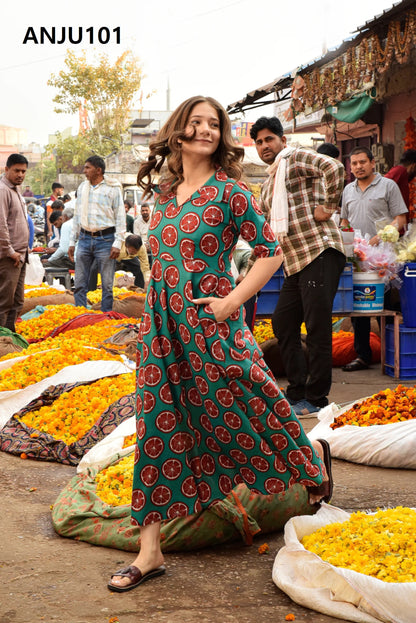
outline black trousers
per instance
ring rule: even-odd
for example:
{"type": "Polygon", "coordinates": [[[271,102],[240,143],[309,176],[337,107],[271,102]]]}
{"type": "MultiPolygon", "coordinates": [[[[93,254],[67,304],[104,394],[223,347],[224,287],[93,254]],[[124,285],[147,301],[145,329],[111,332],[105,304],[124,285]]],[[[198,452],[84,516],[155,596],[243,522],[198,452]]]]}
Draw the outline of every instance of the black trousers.
{"type": "Polygon", "coordinates": [[[317,258],[301,271],[284,279],[278,302],[272,317],[272,324],[274,332],[279,341],[282,358],[289,384],[286,390],[287,397],[293,401],[305,399],[317,407],[325,407],[328,403],[328,396],[332,381],[332,308],[340,277],[346,262],[345,256],[337,250],[330,248],[321,253],[317,258]],[[301,345],[301,325],[304,320],[307,331],[308,366],[301,345]]]}
{"type": "Polygon", "coordinates": [[[144,288],[144,278],[141,269],[140,261],[136,258],[131,258],[117,262],[116,267],[117,270],[123,270],[127,272],[131,272],[135,278],[135,286],[140,288],[144,288]]]}

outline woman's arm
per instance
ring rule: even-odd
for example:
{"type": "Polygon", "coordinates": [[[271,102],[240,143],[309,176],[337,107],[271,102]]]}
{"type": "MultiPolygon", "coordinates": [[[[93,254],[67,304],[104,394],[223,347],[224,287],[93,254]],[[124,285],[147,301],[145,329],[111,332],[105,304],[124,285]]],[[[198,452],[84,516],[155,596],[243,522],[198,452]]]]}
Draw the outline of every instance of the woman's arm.
{"type": "Polygon", "coordinates": [[[253,266],[246,276],[233,290],[230,294],[223,298],[211,297],[206,297],[192,300],[196,304],[209,304],[213,311],[215,317],[218,322],[226,320],[233,312],[260,290],[269,280],[282,264],[283,259],[283,255],[281,252],[278,256],[257,259],[253,266]]]}

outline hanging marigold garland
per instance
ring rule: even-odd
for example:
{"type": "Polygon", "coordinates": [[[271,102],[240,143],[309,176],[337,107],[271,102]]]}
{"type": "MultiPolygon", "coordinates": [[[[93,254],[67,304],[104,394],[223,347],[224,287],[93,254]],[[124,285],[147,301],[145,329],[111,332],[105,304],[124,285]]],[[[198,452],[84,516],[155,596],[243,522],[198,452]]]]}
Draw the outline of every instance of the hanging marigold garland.
{"type": "MultiPolygon", "coordinates": [[[[406,120],[405,127],[404,150],[412,149],[416,149],[416,129],[414,117],[410,116],[406,120]]],[[[410,220],[416,219],[416,178],[409,183],[409,206],[410,220]]]]}

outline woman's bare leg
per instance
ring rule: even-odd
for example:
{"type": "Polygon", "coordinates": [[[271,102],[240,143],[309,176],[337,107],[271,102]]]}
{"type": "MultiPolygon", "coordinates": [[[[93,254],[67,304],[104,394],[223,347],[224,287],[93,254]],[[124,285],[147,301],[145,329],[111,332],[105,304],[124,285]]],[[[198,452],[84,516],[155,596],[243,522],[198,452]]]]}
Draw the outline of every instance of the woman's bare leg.
{"type": "MultiPolygon", "coordinates": [[[[324,456],[322,444],[318,441],[312,441],[311,444],[323,463],[324,456]]],[[[311,492],[313,488],[309,489],[309,503],[312,505],[321,502],[323,495],[313,495],[311,492]]],[[[324,472],[323,473],[324,478],[323,479],[323,483],[329,480],[328,473],[327,475],[325,467],[323,467],[324,472]]]]}
{"type": "MultiPolygon", "coordinates": [[[[139,554],[131,564],[139,568],[143,575],[155,569],[164,563],[164,558],[160,546],[160,522],[156,522],[142,527],[140,529],[141,544],[139,554]]],[[[110,582],[116,586],[123,587],[128,585],[132,582],[128,578],[115,575],[110,582]]]]}

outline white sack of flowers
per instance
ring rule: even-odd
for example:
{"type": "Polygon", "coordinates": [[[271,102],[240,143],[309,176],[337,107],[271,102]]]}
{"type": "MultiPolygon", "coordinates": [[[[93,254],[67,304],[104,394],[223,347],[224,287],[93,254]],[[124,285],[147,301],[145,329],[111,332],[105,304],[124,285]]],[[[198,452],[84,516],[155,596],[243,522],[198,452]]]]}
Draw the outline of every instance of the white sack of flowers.
{"type": "Polygon", "coordinates": [[[318,556],[304,548],[301,541],[305,536],[328,524],[347,521],[351,515],[340,509],[323,503],[321,508],[315,515],[294,517],[285,524],[284,538],[285,546],[278,552],[273,565],[272,576],[274,583],[295,602],[310,609],[347,621],[362,623],[415,623],[416,609],[416,582],[398,583],[387,582],[347,569],[336,567],[324,561],[318,556]]]}
{"type": "Polygon", "coordinates": [[[92,469],[99,471],[109,464],[109,461],[117,455],[121,458],[131,453],[134,449],[134,445],[123,448],[125,437],[132,435],[136,433],[136,417],[132,416],[120,424],[108,435],[89,450],[82,458],[77,467],[77,473],[85,473],[92,469]]]}
{"type": "MultiPolygon", "coordinates": [[[[87,361],[80,364],[68,366],[62,369],[52,376],[46,378],[36,383],[19,390],[0,392],[0,431],[12,416],[28,404],[35,398],[39,397],[48,387],[65,383],[84,382],[94,381],[104,377],[128,373],[132,373],[132,369],[123,363],[118,361],[104,360],[96,360],[92,361],[87,361]]],[[[4,361],[12,366],[17,359],[4,361]]],[[[35,353],[33,357],[40,353],[35,353]]]]}
{"type": "Polygon", "coordinates": [[[345,425],[335,429],[330,428],[336,417],[346,411],[354,404],[361,401],[355,401],[340,410],[333,402],[318,413],[319,423],[308,433],[308,437],[311,441],[321,438],[327,440],[330,445],[331,453],[333,457],[356,463],[391,468],[416,469],[416,419],[400,422],[380,425],[364,426],[345,425]]]}

